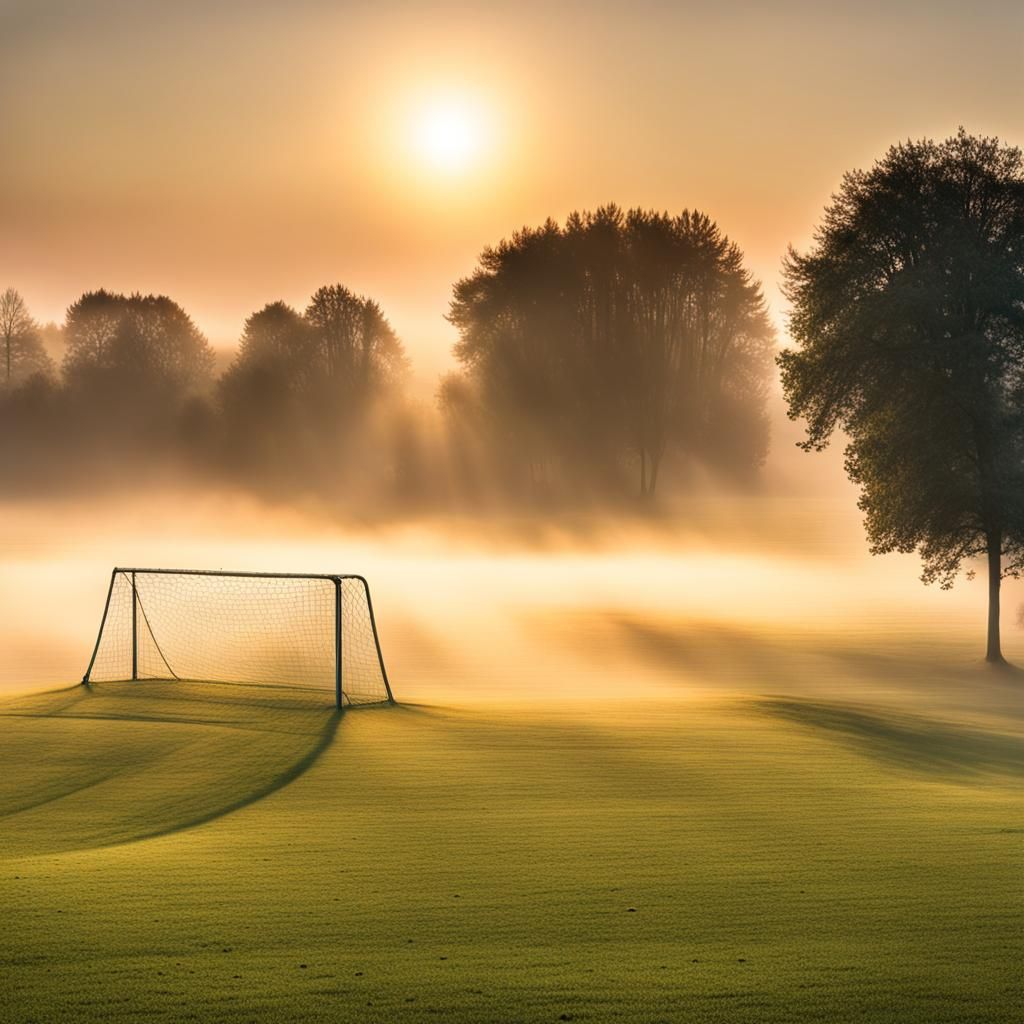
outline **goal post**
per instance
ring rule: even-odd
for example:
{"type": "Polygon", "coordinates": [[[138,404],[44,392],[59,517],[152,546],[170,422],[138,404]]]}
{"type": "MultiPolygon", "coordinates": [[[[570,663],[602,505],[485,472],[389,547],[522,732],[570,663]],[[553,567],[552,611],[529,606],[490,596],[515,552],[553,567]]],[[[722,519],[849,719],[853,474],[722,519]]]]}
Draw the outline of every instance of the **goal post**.
{"type": "Polygon", "coordinates": [[[337,707],[394,702],[382,654],[369,585],[360,575],[241,572],[115,567],[112,572],[96,641],[82,682],[167,679],[321,688],[332,691],[337,707]]]}

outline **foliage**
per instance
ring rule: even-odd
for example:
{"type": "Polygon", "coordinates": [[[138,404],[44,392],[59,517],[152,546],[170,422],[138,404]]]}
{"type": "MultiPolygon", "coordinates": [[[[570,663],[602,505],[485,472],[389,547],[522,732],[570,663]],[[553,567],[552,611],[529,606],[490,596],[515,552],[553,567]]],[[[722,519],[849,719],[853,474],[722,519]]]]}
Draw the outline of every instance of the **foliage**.
{"type": "Polygon", "coordinates": [[[377,303],[340,285],[321,287],[313,296],[304,314],[277,300],[247,318],[237,357],[219,382],[218,399],[223,416],[224,450],[228,463],[251,475],[255,473],[277,480],[284,476],[305,486],[343,478],[359,457],[380,464],[367,437],[375,426],[374,416],[384,400],[396,400],[408,367],[403,347],[377,303]]]}
{"type": "Polygon", "coordinates": [[[312,357],[313,339],[307,323],[302,316],[283,302],[273,302],[246,319],[237,356],[218,383],[217,393],[233,458],[251,470],[272,458],[286,458],[290,439],[280,439],[281,425],[295,420],[302,408],[302,394],[314,379],[316,370],[312,357]]]}
{"type": "Polygon", "coordinates": [[[66,346],[62,372],[70,387],[99,387],[108,392],[126,389],[134,393],[158,391],[181,396],[204,389],[211,382],[215,358],[209,343],[181,307],[166,296],[133,294],[128,297],[100,290],[83,295],[67,311],[64,333],[66,346]]]}
{"type": "Polygon", "coordinates": [[[735,448],[735,463],[750,469],[763,461],[767,439],[764,400],[773,336],[759,287],[743,267],[741,252],[705,214],[685,211],[677,217],[637,209],[626,213],[613,205],[570,216],[563,227],[550,220],[537,229],[525,228],[482,253],[476,273],[456,284],[449,317],[461,336],[454,352],[480,393],[489,431],[499,444],[528,462],[533,478],[550,470],[562,474],[609,475],[622,457],[639,461],[641,492],[654,492],[663,458],[671,448],[698,462],[725,462],[714,442],[740,422],[747,432],[735,448]],[[749,413],[746,419],[732,415],[738,409],[749,413]]]}
{"type": "Polygon", "coordinates": [[[51,379],[55,373],[55,367],[42,342],[39,327],[31,316],[22,296],[15,289],[8,287],[0,296],[0,378],[5,389],[9,391],[22,385],[38,374],[51,379]]]}
{"type": "Polygon", "coordinates": [[[352,400],[364,401],[401,382],[407,371],[407,361],[400,341],[375,301],[355,294],[340,284],[322,287],[314,294],[305,312],[305,317],[315,343],[316,368],[336,399],[340,391],[352,400]]]}
{"type": "Polygon", "coordinates": [[[861,488],[860,503],[873,553],[920,551],[924,580],[950,587],[965,561],[986,553],[995,558],[995,573],[1017,575],[1024,564],[1024,167],[1020,151],[992,139],[969,136],[964,130],[944,142],[922,141],[896,145],[870,170],[847,173],[807,254],[790,251],[783,270],[793,310],[789,330],[797,345],[778,359],[791,416],[807,419],[806,450],[822,449],[837,430],[845,431],[847,473],[861,488]]]}

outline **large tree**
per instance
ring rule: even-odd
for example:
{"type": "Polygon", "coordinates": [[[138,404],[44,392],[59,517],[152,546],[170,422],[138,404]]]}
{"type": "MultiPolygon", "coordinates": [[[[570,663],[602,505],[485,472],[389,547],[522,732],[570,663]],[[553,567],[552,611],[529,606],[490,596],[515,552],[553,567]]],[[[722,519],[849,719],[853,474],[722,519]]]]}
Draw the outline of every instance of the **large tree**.
{"type": "Polygon", "coordinates": [[[741,253],[706,215],[686,210],[677,216],[642,210],[624,212],[612,204],[594,212],[572,213],[563,227],[550,220],[537,229],[525,228],[481,255],[477,272],[456,284],[449,317],[461,334],[455,353],[478,392],[492,431],[513,457],[527,461],[532,480],[549,473],[605,475],[616,462],[628,459],[636,469],[642,494],[654,493],[664,455],[672,447],[688,459],[721,469],[727,460],[723,438],[734,439],[733,464],[758,466],[768,443],[764,404],[773,335],[758,286],[743,267],[741,253]]]}
{"type": "Polygon", "coordinates": [[[987,560],[989,587],[987,661],[1001,663],[999,608],[1001,578],[1018,575],[1024,564],[1024,166],[1021,151],[993,139],[970,136],[964,130],[940,144],[929,140],[894,145],[870,170],[846,174],[806,254],[791,250],[783,267],[791,309],[790,332],[797,345],[779,357],[791,417],[807,420],[806,450],[822,450],[837,430],[845,432],[847,473],[861,488],[860,502],[872,553],[920,551],[924,580],[949,588],[964,565],[981,556],[987,560]]]}

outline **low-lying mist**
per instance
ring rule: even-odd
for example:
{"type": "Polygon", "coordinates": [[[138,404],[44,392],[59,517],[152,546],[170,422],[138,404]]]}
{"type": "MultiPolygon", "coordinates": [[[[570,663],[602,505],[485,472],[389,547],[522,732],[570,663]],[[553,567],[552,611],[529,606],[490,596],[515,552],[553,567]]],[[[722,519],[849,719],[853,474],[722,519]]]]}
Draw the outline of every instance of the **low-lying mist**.
{"type": "MultiPolygon", "coordinates": [[[[704,693],[797,694],[846,699],[912,699],[932,708],[1013,706],[1015,690],[980,668],[984,584],[967,580],[950,592],[922,586],[914,556],[868,556],[850,495],[787,498],[780,495],[694,496],[656,517],[477,518],[436,516],[385,523],[339,522],[319,507],[266,503],[244,493],[169,489],[73,501],[47,499],[7,503],[4,510],[0,638],[5,648],[0,687],[8,692],[73,684],[80,678],[93,643],[112,565],[363,573],[372,586],[385,657],[400,700],[428,702],[687,699],[704,693]]],[[[1024,633],[1008,628],[1005,646],[1011,660],[1024,653],[1024,633]]],[[[1016,583],[1006,586],[1005,607],[1015,608],[1023,595],[1016,583]]]]}

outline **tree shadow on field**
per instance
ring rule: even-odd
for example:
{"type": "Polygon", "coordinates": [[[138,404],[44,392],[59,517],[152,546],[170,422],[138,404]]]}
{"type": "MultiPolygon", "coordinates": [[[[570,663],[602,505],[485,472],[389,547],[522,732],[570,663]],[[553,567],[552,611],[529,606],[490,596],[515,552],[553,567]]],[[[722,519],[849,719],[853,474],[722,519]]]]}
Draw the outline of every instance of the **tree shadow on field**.
{"type": "Polygon", "coordinates": [[[785,687],[793,676],[789,659],[780,656],[784,649],[764,638],[723,624],[691,620],[661,621],[613,609],[583,611],[565,610],[556,615],[526,616],[527,627],[546,644],[556,644],[592,664],[599,671],[620,680],[623,667],[644,666],[684,682],[756,692],[767,686],[785,687]]]}
{"type": "Polygon", "coordinates": [[[755,683],[762,686],[766,683],[781,685],[792,679],[792,667],[782,648],[764,637],[717,623],[693,622],[667,625],[642,621],[633,617],[620,615],[612,618],[611,624],[628,649],[649,662],[664,669],[681,671],[690,677],[714,684],[738,685],[746,689],[755,683]]]}
{"type": "Polygon", "coordinates": [[[762,712],[829,735],[861,752],[899,768],[930,776],[951,776],[961,781],[984,775],[1024,776],[1024,737],[974,728],[912,714],[840,703],[802,700],[786,697],[768,697],[751,703],[762,712]]]}
{"type": "Polygon", "coordinates": [[[638,615],[611,608],[561,613],[528,619],[527,626],[547,644],[557,644],[591,665],[595,683],[607,678],[621,688],[622,670],[630,670],[632,679],[644,678],[674,687],[709,689],[740,694],[784,693],[799,698],[839,702],[851,694],[924,712],[992,726],[996,731],[1024,723],[1021,689],[1024,672],[1008,666],[995,672],[983,664],[970,642],[933,633],[896,633],[882,639],[866,631],[832,632],[764,624],[758,627],[742,627],[719,621],[638,615]]]}

